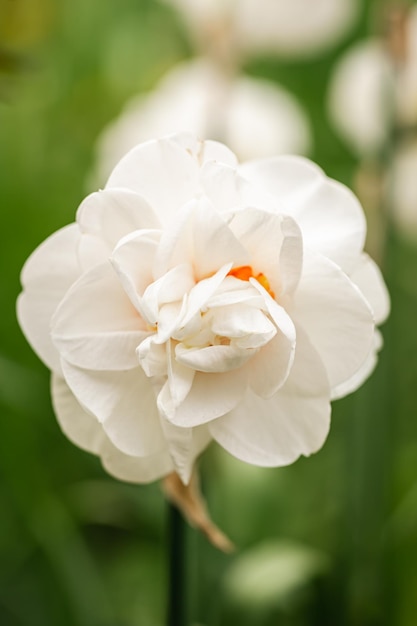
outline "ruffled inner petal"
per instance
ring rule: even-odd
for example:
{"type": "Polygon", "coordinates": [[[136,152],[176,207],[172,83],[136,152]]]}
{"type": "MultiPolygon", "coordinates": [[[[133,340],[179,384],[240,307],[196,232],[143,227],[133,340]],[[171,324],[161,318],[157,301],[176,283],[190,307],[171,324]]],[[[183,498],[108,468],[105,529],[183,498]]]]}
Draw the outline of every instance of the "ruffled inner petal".
{"type": "Polygon", "coordinates": [[[211,373],[226,372],[241,367],[254,353],[256,349],[243,349],[233,345],[213,345],[200,348],[188,347],[183,344],[178,344],[175,353],[178,362],[187,367],[197,371],[211,373]]]}
{"type": "Polygon", "coordinates": [[[106,189],[119,188],[126,188],[142,196],[152,208],[162,224],[169,224],[174,221],[179,208],[196,195],[198,188],[198,177],[199,165],[197,157],[199,141],[189,135],[184,134],[180,136],[172,136],[146,142],[135,147],[117,164],[107,182],[106,189]]]}
{"type": "Polygon", "coordinates": [[[281,294],[292,293],[297,285],[301,274],[303,246],[301,231],[294,220],[288,216],[278,215],[259,209],[245,209],[235,213],[230,223],[230,228],[249,253],[254,274],[261,272],[267,276],[272,290],[278,298],[281,294]]]}

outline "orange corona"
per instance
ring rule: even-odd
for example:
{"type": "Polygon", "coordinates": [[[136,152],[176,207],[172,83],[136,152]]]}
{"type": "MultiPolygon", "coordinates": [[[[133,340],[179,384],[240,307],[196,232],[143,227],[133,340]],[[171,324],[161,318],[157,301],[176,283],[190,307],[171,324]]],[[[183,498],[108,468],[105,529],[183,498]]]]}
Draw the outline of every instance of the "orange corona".
{"type": "Polygon", "coordinates": [[[255,278],[274,299],[275,297],[274,292],[271,290],[269,281],[266,276],[262,273],[254,274],[251,266],[246,265],[234,268],[229,271],[228,276],[232,276],[241,280],[249,281],[250,278],[255,278]]]}

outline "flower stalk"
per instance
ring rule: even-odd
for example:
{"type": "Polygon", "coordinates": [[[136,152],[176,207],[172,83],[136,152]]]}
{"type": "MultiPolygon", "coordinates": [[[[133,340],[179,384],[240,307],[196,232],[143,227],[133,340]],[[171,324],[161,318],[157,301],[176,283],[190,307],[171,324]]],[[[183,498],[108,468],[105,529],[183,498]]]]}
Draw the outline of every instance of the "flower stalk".
{"type": "Polygon", "coordinates": [[[169,564],[168,598],[167,609],[167,626],[186,626],[187,605],[186,556],[186,527],[184,519],[178,508],[173,503],[168,503],[168,536],[169,548],[168,552],[169,564]]]}

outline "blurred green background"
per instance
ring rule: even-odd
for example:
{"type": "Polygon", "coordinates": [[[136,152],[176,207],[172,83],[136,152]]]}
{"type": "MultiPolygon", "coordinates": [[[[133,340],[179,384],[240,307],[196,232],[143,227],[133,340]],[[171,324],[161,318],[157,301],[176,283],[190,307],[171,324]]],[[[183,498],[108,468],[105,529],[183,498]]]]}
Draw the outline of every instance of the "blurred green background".
{"type": "MultiPolygon", "coordinates": [[[[19,271],[30,252],[50,233],[73,220],[76,208],[88,190],[86,181],[94,162],[94,145],[100,131],[119,111],[129,96],[151,89],[166,70],[194,53],[186,29],[172,8],[151,0],[0,0],[0,205],[1,209],[0,420],[0,625],[7,626],[160,626],[164,625],[167,578],[167,547],[166,508],[159,485],[135,486],[120,483],[105,474],[97,459],[75,448],[61,433],[51,410],[48,374],[24,340],[15,318],[15,300],[20,290],[19,271]]],[[[205,453],[201,465],[205,493],[213,518],[240,547],[232,557],[220,554],[190,528],[188,532],[189,625],[222,626],[416,626],[417,616],[417,243],[398,234],[388,222],[385,240],[378,248],[393,302],[392,315],[383,330],[385,345],[375,375],[355,394],[334,404],[332,429],[326,445],[318,454],[284,469],[257,469],[240,464],[213,446],[205,453]]],[[[272,56],[254,59],[244,67],[248,73],[280,82],[300,98],[310,117],[314,138],[313,158],[331,175],[352,186],[359,163],[330,128],[324,105],[327,82],[334,63],[349,45],[375,28],[375,15],[386,3],[365,1],[356,28],[331,50],[302,61],[283,60],[272,56]]]]}

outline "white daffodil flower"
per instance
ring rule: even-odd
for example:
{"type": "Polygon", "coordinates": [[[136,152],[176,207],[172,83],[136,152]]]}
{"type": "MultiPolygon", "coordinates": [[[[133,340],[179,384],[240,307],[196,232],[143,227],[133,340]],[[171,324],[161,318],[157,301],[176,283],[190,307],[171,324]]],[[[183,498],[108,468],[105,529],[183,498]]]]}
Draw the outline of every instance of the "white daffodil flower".
{"type": "Polygon", "coordinates": [[[216,39],[220,44],[227,42],[240,52],[247,55],[271,52],[294,57],[304,57],[322,51],[338,42],[352,27],[359,14],[360,0],[314,0],[314,6],[310,0],[222,0],[166,0],[181,11],[190,29],[191,33],[200,45],[216,39]]]}
{"type": "Polygon", "coordinates": [[[227,76],[209,60],[201,58],[179,64],[167,73],[151,93],[137,96],[128,102],[120,116],[105,129],[98,140],[96,165],[91,178],[100,185],[104,184],[113,168],[123,155],[138,143],[160,136],[186,130],[202,138],[218,135],[242,161],[285,153],[307,154],[311,145],[311,134],[307,116],[294,96],[283,88],[267,80],[241,76],[227,76]],[[224,120],[220,128],[219,120],[224,120]]]}
{"type": "Polygon", "coordinates": [[[213,439],[239,459],[260,466],[282,466],[320,449],[328,433],[331,399],[355,390],[371,372],[380,343],[374,327],[388,315],[388,296],[378,268],[363,252],[365,222],[361,207],[349,189],[327,178],[317,166],[300,157],[278,157],[239,165],[233,153],[221,144],[181,134],[137,145],[114,168],[104,190],[88,196],[78,209],[76,222],[51,235],[30,257],[22,272],[23,291],[18,300],[18,315],[21,326],[36,352],[52,371],[52,397],[61,428],[75,444],[100,456],[106,469],[120,479],[136,482],[151,481],[175,471],[186,484],[196,458],[213,439]]]}

